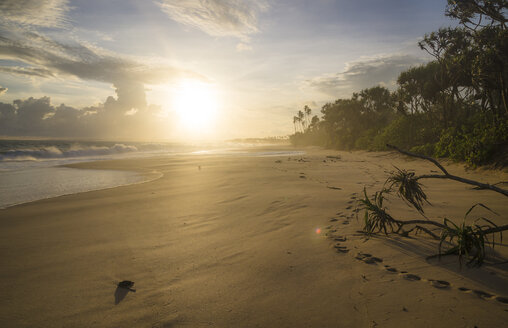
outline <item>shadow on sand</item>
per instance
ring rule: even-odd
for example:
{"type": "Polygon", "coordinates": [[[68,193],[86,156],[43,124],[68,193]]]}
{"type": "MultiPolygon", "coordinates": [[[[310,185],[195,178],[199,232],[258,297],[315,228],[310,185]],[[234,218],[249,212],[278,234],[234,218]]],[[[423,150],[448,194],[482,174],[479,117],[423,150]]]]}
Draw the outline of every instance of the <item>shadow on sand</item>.
{"type": "Polygon", "coordinates": [[[121,287],[117,287],[114,294],[115,298],[115,305],[118,305],[126,296],[129,292],[136,292],[136,290],[134,289],[121,287]]]}

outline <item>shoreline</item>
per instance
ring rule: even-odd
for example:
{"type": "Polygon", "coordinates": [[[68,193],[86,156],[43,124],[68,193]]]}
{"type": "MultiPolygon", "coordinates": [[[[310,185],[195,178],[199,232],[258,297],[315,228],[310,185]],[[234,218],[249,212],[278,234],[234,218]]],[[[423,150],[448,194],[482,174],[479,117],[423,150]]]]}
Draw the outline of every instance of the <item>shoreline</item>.
{"type": "MultiPolygon", "coordinates": [[[[53,195],[49,194],[37,196],[35,198],[22,200],[15,203],[9,203],[2,205],[0,203],[0,211],[5,209],[30,203],[64,196],[84,193],[102,190],[112,189],[124,186],[140,184],[152,181],[161,177],[161,175],[156,172],[132,171],[123,170],[127,173],[131,173],[131,176],[123,176],[122,179],[132,179],[136,181],[129,181],[131,182],[112,181],[105,186],[93,185],[83,190],[76,189],[76,187],[68,186],[69,189],[64,191],[60,191],[53,195]],[[134,176],[135,173],[138,176],[134,176]]],[[[79,170],[84,171],[89,173],[92,172],[92,175],[99,173],[103,174],[114,173],[122,170],[106,169],[100,169],[84,168],[73,167],[71,163],[70,165],[59,165],[54,167],[44,168],[47,171],[53,169],[67,169],[78,170],[70,175],[79,176],[79,170]]]]}
{"type": "Polygon", "coordinates": [[[116,182],[112,181],[109,186],[91,186],[90,189],[82,190],[70,190],[60,193],[54,195],[38,196],[34,199],[23,200],[15,203],[10,203],[3,205],[0,204],[0,210],[33,202],[48,199],[69,195],[90,192],[100,190],[111,189],[124,186],[148,182],[159,178],[162,176],[160,172],[136,167],[123,168],[122,165],[110,164],[118,162],[141,159],[145,159],[168,158],[182,156],[252,156],[263,156],[272,157],[304,154],[304,151],[289,151],[287,145],[264,145],[260,146],[253,146],[245,148],[231,149],[225,149],[198,151],[194,151],[187,153],[161,154],[153,154],[149,156],[142,154],[144,156],[134,156],[126,158],[109,158],[80,161],[52,166],[44,167],[44,169],[61,168],[68,168],[82,170],[93,170],[98,172],[111,171],[123,171],[140,174],[144,177],[132,182],[116,182]],[[284,149],[271,155],[274,149],[284,149]],[[265,151],[258,154],[259,149],[265,151]]]}
{"type": "MultiPolygon", "coordinates": [[[[426,261],[425,257],[436,251],[435,242],[423,237],[373,236],[368,240],[356,232],[361,228],[361,212],[357,221],[354,209],[365,185],[370,194],[382,186],[386,172],[395,166],[423,173],[433,169],[432,164],[421,161],[407,161],[404,157],[387,153],[345,152],[305,148],[306,155],[272,157],[208,155],[128,159],[71,164],[80,167],[125,170],[159,171],[163,176],[150,182],[62,196],[0,210],[0,251],[5,265],[0,268],[0,288],[6,293],[0,302],[0,324],[5,326],[74,327],[152,326],[156,327],[203,326],[227,327],[398,326],[498,326],[508,320],[508,305],[502,301],[508,296],[508,266],[488,263],[480,269],[459,268],[457,259],[451,257],[426,261]],[[136,292],[118,293],[116,283],[123,280],[134,280],[136,292]],[[368,257],[383,261],[369,263],[368,257]]],[[[452,182],[430,181],[426,185],[431,203],[427,216],[461,218],[471,201],[484,203],[500,213],[506,213],[508,206],[504,199],[485,191],[470,190],[452,182]]],[[[466,172],[458,165],[449,164],[449,171],[492,183],[501,176],[496,172],[466,172]]],[[[417,216],[396,200],[387,203],[394,215],[405,218],[417,216]]],[[[494,261],[508,258],[507,243],[496,246],[494,261]]],[[[495,217],[496,223],[503,222],[504,217],[495,217]]]]}

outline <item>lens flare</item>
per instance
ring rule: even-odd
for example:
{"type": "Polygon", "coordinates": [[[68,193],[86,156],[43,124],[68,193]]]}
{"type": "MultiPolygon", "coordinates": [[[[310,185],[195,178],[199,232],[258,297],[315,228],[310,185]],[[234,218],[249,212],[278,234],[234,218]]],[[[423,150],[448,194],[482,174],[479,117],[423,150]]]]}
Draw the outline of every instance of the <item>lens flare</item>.
{"type": "Polygon", "coordinates": [[[316,228],[315,232],[317,233],[315,234],[320,234],[321,233],[321,229],[320,228],[316,228]]]}

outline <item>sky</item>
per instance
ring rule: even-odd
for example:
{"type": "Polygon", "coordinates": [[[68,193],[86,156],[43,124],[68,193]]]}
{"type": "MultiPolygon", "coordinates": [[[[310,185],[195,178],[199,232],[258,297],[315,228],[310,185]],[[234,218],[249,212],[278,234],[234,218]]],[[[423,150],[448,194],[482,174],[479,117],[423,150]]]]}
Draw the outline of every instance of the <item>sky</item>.
{"type": "Polygon", "coordinates": [[[356,91],[379,84],[394,90],[399,72],[430,60],[416,45],[423,35],[455,23],[444,15],[446,0],[183,0],[0,0],[0,136],[154,140],[223,139],[288,135],[293,132],[293,116],[307,104],[317,115],[324,103],[351,96],[356,91]]]}

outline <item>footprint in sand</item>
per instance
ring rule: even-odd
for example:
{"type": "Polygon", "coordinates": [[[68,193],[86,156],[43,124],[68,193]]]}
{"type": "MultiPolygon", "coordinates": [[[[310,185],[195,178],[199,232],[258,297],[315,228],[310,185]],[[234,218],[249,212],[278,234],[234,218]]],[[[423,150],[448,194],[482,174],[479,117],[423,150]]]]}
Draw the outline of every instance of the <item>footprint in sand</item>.
{"type": "Polygon", "coordinates": [[[372,258],[369,257],[367,258],[362,259],[363,262],[367,264],[376,264],[376,260],[375,262],[372,258]]]}
{"type": "Polygon", "coordinates": [[[339,237],[335,237],[334,241],[335,239],[335,241],[344,242],[347,240],[346,237],[342,236],[337,236],[339,237]]]}
{"type": "Polygon", "coordinates": [[[501,303],[508,304],[508,297],[498,296],[479,290],[472,290],[468,288],[464,287],[458,287],[457,289],[465,293],[469,293],[471,292],[480,298],[486,300],[495,300],[501,303]]]}
{"type": "MultiPolygon", "coordinates": [[[[449,289],[452,287],[450,283],[444,280],[424,279],[417,275],[409,273],[406,271],[399,271],[395,268],[388,265],[383,265],[384,269],[389,272],[393,273],[397,273],[401,274],[403,279],[410,281],[428,281],[435,288],[444,290],[449,289]]],[[[472,290],[468,288],[464,287],[457,287],[457,291],[458,290],[465,293],[472,293],[484,300],[496,300],[496,301],[504,304],[508,304],[508,297],[498,296],[489,293],[484,291],[478,290],[472,290]]],[[[370,264],[376,264],[383,261],[382,259],[375,257],[368,253],[363,253],[359,252],[354,258],[365,263],[370,264]]],[[[341,247],[337,249],[344,249],[343,246],[338,246],[339,244],[335,247],[341,247]]]]}
{"type": "Polygon", "coordinates": [[[496,300],[497,301],[503,303],[508,304],[508,299],[507,297],[503,297],[499,296],[495,298],[496,300]]]}
{"type": "Polygon", "coordinates": [[[421,277],[417,275],[413,274],[411,274],[407,273],[409,274],[405,274],[404,273],[403,278],[410,281],[417,281],[421,280],[421,277]]]}
{"type": "Polygon", "coordinates": [[[450,288],[450,283],[446,281],[442,280],[437,280],[429,279],[429,281],[433,287],[440,289],[446,289],[450,288]]]}
{"type": "Polygon", "coordinates": [[[365,263],[370,264],[376,264],[382,262],[383,262],[383,260],[377,257],[373,257],[371,254],[365,253],[358,253],[355,257],[355,259],[362,261],[365,263]]]}
{"type": "Polygon", "coordinates": [[[495,296],[491,294],[480,290],[473,290],[473,293],[477,295],[479,297],[485,299],[490,299],[494,297],[495,296]]]}
{"type": "Polygon", "coordinates": [[[335,222],[339,220],[336,218],[332,218],[328,221],[333,222],[335,222]]]}
{"type": "Polygon", "coordinates": [[[347,209],[351,209],[353,207],[350,205],[345,208],[347,209]]]}
{"type": "Polygon", "coordinates": [[[340,243],[338,243],[333,247],[338,251],[336,252],[344,253],[348,253],[349,251],[349,249],[345,246],[340,245],[340,243]]]}
{"type": "Polygon", "coordinates": [[[372,255],[368,253],[359,253],[358,252],[357,257],[360,257],[360,259],[367,257],[371,257],[372,255]]]}

